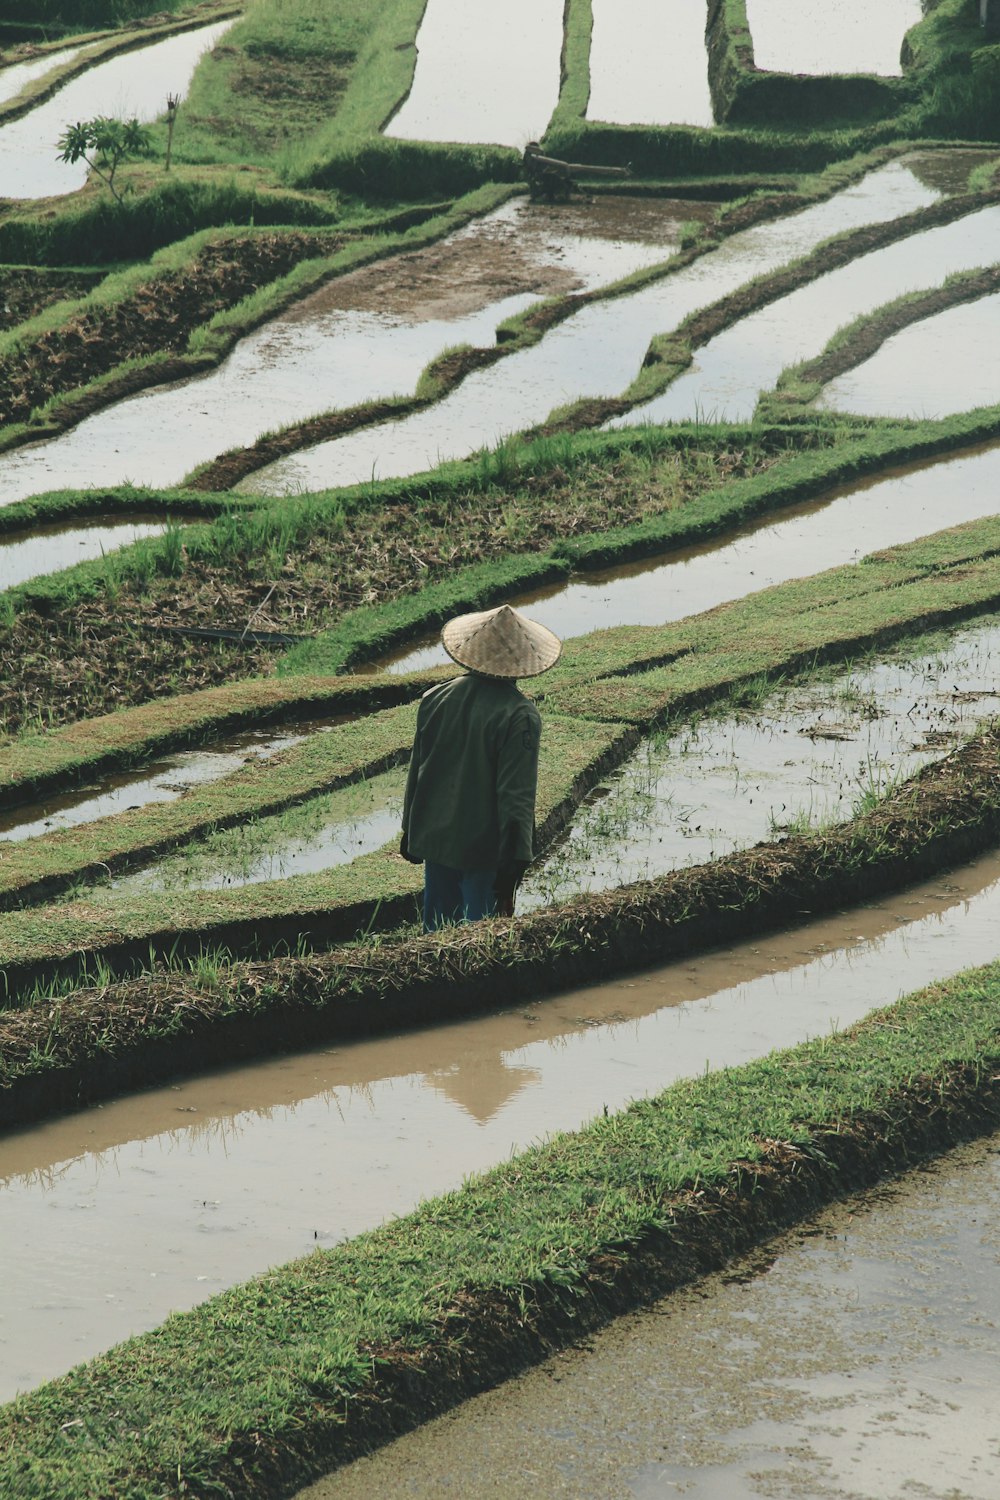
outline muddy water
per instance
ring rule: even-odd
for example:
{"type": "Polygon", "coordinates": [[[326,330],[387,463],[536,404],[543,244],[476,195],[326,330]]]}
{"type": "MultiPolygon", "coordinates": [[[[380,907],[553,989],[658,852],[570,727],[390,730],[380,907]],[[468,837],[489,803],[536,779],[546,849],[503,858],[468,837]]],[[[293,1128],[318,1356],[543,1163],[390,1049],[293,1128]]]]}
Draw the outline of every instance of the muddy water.
{"type": "Polygon", "coordinates": [[[5,1345],[0,1397],[7,1397],[257,1271],[379,1223],[556,1130],[577,1128],[605,1106],[612,1110],[705,1068],[738,1063],[848,1023],[895,996],[995,956],[1000,904],[1000,861],[993,857],[878,903],[795,931],[485,1019],[285,1058],[146,1093],[8,1137],[0,1145],[0,1250],[5,1273],[0,1288],[0,1327],[5,1345]]]}
{"type": "Polygon", "coordinates": [[[902,73],[900,54],[905,33],[924,18],[921,0],[883,0],[875,7],[866,0],[838,0],[834,6],[826,0],[747,0],[746,8],[756,67],[762,70],[814,75],[857,73],[897,76],[902,73]]]}
{"type": "Polygon", "coordinates": [[[398,843],[406,772],[402,769],[318,797],[281,815],[252,820],[226,832],[213,835],[142,870],[111,881],[112,890],[131,895],[138,891],[231,888],[320,871],[350,862],[391,842],[398,843]]]}
{"type": "Polygon", "coordinates": [[[499,7],[486,0],[428,0],[416,41],[416,67],[410,94],[386,127],[385,134],[397,138],[474,143],[495,143],[522,148],[529,140],[542,138],[558,100],[563,32],[563,0],[507,0],[499,7]]]}
{"type": "Polygon", "coordinates": [[[43,77],[57,68],[69,63],[83,50],[80,46],[65,48],[22,63],[9,65],[0,70],[0,105],[9,103],[29,84],[43,77]]]}
{"type": "MultiPolygon", "coordinates": [[[[822,501],[802,504],[783,511],[779,520],[760,519],[726,540],[680,550],[660,564],[643,563],[573,581],[559,588],[532,592],[510,599],[561,636],[569,637],[616,625],[660,624],[686,617],[791,579],[816,573],[818,559],[825,568],[846,564],[886,546],[899,545],[952,525],[997,512],[1000,489],[1000,444],[946,459],[829,493],[822,501]]],[[[448,660],[435,637],[418,648],[383,660],[379,665],[403,673],[448,660]]]]}
{"type": "Polygon", "coordinates": [[[165,112],[168,94],[184,94],[198,61],[236,21],[232,18],[108,59],[67,83],[57,94],[17,120],[0,127],[0,198],[37,198],[65,194],[83,186],[88,176],[85,162],[69,165],[56,160],[56,141],[69,124],[99,115],[112,115],[151,121],[165,112]]]}
{"type": "Polygon", "coordinates": [[[888,339],[871,358],[828,383],[815,404],[822,409],[883,416],[927,418],[938,417],[1000,402],[1000,293],[917,322],[888,339]]]}
{"type": "MultiPolygon", "coordinates": [[[[1000,711],[995,653],[1000,649],[1000,628],[990,624],[962,632],[919,655],[866,664],[819,683],[773,693],[763,708],[713,716],[675,733],[645,741],[623,768],[595,791],[574,819],[568,837],[532,870],[519,895],[519,910],[528,910],[583,890],[606,889],[707,860],[788,831],[843,821],[861,804],[948,751],[957,741],[1000,711]]],[[[278,816],[262,818],[211,836],[110,883],[115,892],[229,888],[337,867],[398,839],[406,771],[400,769],[319,797],[278,816]]]]}
{"type": "Polygon", "coordinates": [[[223,778],[251,762],[278,754],[306,738],[311,733],[323,733],[340,720],[325,720],[283,728],[266,728],[244,732],[219,740],[212,748],[179,752],[144,767],[141,773],[134,772],[104,777],[93,784],[0,814],[0,839],[20,841],[58,829],[74,826],[150,803],[174,800],[193,787],[223,778]]]}
{"type": "Polygon", "coordinates": [[[590,94],[585,117],[591,120],[627,124],[683,124],[707,128],[714,124],[705,42],[706,8],[689,0],[592,0],[593,24],[590,54],[590,94]]]}
{"type": "Polygon", "coordinates": [[[578,205],[549,209],[517,199],[425,250],[399,256],[333,281],[242,340],[218,369],[198,379],[147,391],[92,416],[61,437],[0,456],[0,504],[49,489],[130,482],[157,485],[178,483],[192,468],[228,449],[252,443],[262,432],[328,410],[413,390],[424,367],[445,349],[463,343],[491,346],[497,325],[541,296],[590,288],[664,259],[679,234],[678,205],[633,200],[602,200],[589,217],[578,205]]]}
{"type": "MultiPolygon", "coordinates": [[[[739,421],[751,419],[760,392],[772,387],[783,369],[821,351],[835,331],[905,293],[939,285],[949,275],[987,265],[995,259],[1000,238],[1000,206],[990,206],[949,225],[927,231],[861,257],[743,319],[695,351],[692,366],[661,395],[607,425],[617,427],[695,419],[739,421]]],[[[991,396],[988,385],[974,404],[1000,399],[995,380],[991,396]]],[[[994,352],[992,370],[998,368],[994,352]]]]}
{"type": "Polygon", "coordinates": [[[946,754],[960,738],[1000,713],[1000,677],[997,669],[1000,629],[992,623],[959,633],[924,653],[863,664],[828,679],[774,692],[763,707],[709,717],[677,733],[647,740],[620,772],[607,780],[579,811],[567,838],[530,874],[518,898],[521,911],[586,890],[609,889],[682,866],[701,863],[762,840],[844,821],[923,765],[946,754]]]}
{"type": "Polygon", "coordinates": [[[472,374],[442,402],[407,419],[379,425],[312,448],[260,470],[238,487],[251,492],[282,493],[291,487],[309,490],[419,472],[494,443],[502,436],[537,424],[554,408],[583,396],[614,395],[625,389],[637,373],[653,333],[671,330],[687,315],[748,281],[805,253],[830,235],[862,224],[896,218],[934,200],[939,194],[919,183],[904,163],[895,163],[872,174],[834,198],[786,218],[729,237],[719,247],[682,270],[629,296],[590,305],[554,329],[537,345],[510,356],[491,369],[472,374]]]}
{"type": "Polygon", "coordinates": [[[125,521],[98,521],[74,527],[55,525],[33,528],[30,535],[20,537],[15,534],[0,539],[0,590],[7,589],[35,577],[60,570],[82,561],[95,559],[145,538],[162,535],[166,528],[164,521],[130,519],[125,521]]]}
{"type": "Polygon", "coordinates": [[[603,1500],[757,1500],[872,1500],[919,1495],[925,1500],[991,1500],[1000,1492],[1000,1464],[995,1437],[996,1368],[1000,1352],[1000,1136],[964,1147],[902,1179],[846,1200],[724,1270],[589,1339],[525,1376],[486,1394],[299,1494],[298,1500],[364,1500],[375,1495],[436,1497],[461,1491],[471,1495],[501,1494],[511,1500],[599,1497],[603,1500]]]}

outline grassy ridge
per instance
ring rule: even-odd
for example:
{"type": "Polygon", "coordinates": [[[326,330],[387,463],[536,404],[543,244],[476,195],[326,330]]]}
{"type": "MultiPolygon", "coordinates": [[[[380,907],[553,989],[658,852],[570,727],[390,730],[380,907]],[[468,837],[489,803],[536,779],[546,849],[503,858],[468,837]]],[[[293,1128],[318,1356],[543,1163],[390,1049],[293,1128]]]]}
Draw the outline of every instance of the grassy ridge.
{"type": "MultiPolygon", "coordinates": [[[[548,836],[563,826],[599,775],[633,749],[637,733],[719,699],[753,679],[798,673],[820,661],[842,660],[928,626],[965,619],[1000,603],[1000,530],[992,518],[885,552],[862,563],[777,587],[667,627],[625,627],[595,633],[571,644],[538,691],[546,724],[539,798],[540,820],[548,836]]],[[[106,900],[97,893],[75,902],[0,917],[0,949],[12,979],[63,962],[68,954],[102,953],[114,966],[134,962],[137,954],[215,942],[245,953],[247,944],[283,940],[302,929],[337,941],[370,924],[385,931],[406,917],[409,895],[416,887],[412,871],[389,847],[327,872],[234,890],[106,900]]],[[[106,828],[55,837],[66,848],[114,834],[118,820],[108,820],[106,828]]],[[[172,811],[135,814],[136,827],[185,816],[182,804],[172,811]]],[[[256,795],[239,780],[240,795],[256,795]]],[[[406,722],[389,715],[385,725],[406,722]]]]}
{"type": "Polygon", "coordinates": [[[10,1500],[90,1500],[113,1493],[139,1500],[224,1493],[239,1500],[289,1493],[305,1480],[524,1365],[651,1293],[679,1284],[825,1199],[998,1118],[993,1079],[1000,1064],[1000,967],[992,965],[919,993],[849,1029],[756,1062],[683,1082],[571,1135],[561,1135],[379,1229],[233,1288],[10,1404],[0,1412],[0,1479],[10,1500]]]}
{"type": "Polygon", "coordinates": [[[995,843],[1000,823],[996,730],[990,728],[888,792],[879,802],[847,823],[787,838],[614,890],[583,894],[508,922],[476,924],[429,935],[366,936],[334,951],[244,963],[230,952],[202,949],[138,968],[138,977],[114,982],[107,966],[24,990],[21,1007],[0,1013],[0,1124],[22,1127],[27,1121],[160,1081],[177,1072],[198,1072],[274,1051],[396,1031],[494,1008],[499,994],[509,1006],[788,926],[790,912],[800,919],[876,897],[964,860],[995,843]]]}
{"type": "MultiPolygon", "coordinates": [[[[396,839],[379,850],[315,874],[294,876],[239,888],[109,896],[98,890],[55,906],[29,908],[0,917],[0,948],[8,997],[14,997],[29,975],[54,967],[76,971],[78,957],[99,955],[114,968],[128,968],[152,954],[187,954],[215,942],[244,953],[303,938],[318,948],[352,937],[367,927],[391,928],[415,916],[414,894],[422,883],[422,872],[398,856],[396,839]]],[[[544,843],[569,820],[584,792],[609,764],[617,764],[636,742],[631,730],[549,714],[542,748],[537,798],[539,838],[544,843]]],[[[402,763],[412,739],[413,710],[387,715],[379,767],[402,763]]],[[[112,839],[119,819],[111,819],[105,829],[92,824],[81,830],[81,841],[112,839]]],[[[252,776],[230,783],[231,799],[255,796],[252,776]]],[[[356,779],[349,763],[344,761],[340,784],[356,779]]],[[[166,804],[182,822],[184,805],[166,804]]],[[[363,764],[370,752],[357,748],[354,757],[363,764]]],[[[352,735],[356,746],[363,740],[363,725],[352,735]]]]}

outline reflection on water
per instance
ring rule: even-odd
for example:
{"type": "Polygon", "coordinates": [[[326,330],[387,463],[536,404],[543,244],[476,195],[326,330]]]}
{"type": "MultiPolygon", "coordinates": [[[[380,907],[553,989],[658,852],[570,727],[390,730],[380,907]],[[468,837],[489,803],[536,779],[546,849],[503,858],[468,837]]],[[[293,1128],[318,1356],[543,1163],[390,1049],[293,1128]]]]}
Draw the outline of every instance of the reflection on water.
{"type": "Polygon", "coordinates": [[[759,841],[843,821],[932,760],[941,758],[962,738],[995,716],[1000,705],[997,670],[1000,629],[993,622],[956,634],[930,653],[855,666],[823,682],[773,689],[763,707],[707,716],[675,733],[651,739],[581,807],[565,840],[529,872],[518,901],[522,911],[586,890],[604,890],[716,858],[759,841]]]}
{"type": "Polygon", "coordinates": [[[571,290],[591,287],[661,260],[679,232],[676,205],[623,205],[621,229],[604,201],[588,221],[575,205],[565,212],[539,209],[519,199],[468,225],[437,244],[333,280],[239,341],[218,369],[195,379],[145,391],[94,414],[61,436],[0,455],[0,504],[63,486],[77,488],[129,482],[159,485],[178,483],[193,467],[233,448],[252,444],[263,432],[327,411],[414,390],[423,368],[444,350],[459,344],[493,346],[498,324],[538,300],[536,290],[571,290]]]}
{"type": "Polygon", "coordinates": [[[38,198],[74,192],[86,183],[88,170],[86,163],[67,164],[57,160],[55,142],[72,123],[104,114],[150,122],[165,112],[168,94],[184,94],[198,60],[235,24],[235,17],[119,55],[99,64],[68,82],[53,96],[22,117],[0,127],[0,198],[38,198]]]}
{"type": "Polygon", "coordinates": [[[54,572],[86,560],[93,560],[142,539],[160,535],[166,530],[166,522],[134,519],[112,521],[98,520],[71,527],[61,523],[33,528],[30,535],[23,538],[15,536],[0,537],[0,590],[11,588],[38,576],[54,572]]]}
{"type": "Polygon", "coordinates": [[[706,8],[696,0],[592,0],[593,24],[590,55],[590,89],[586,119],[625,124],[682,124],[706,128],[714,124],[705,42],[706,8]]]}
{"type": "Polygon", "coordinates": [[[536,425],[552,409],[584,396],[617,395],[635,378],[653,334],[674,329],[686,316],[747,282],[804,254],[832,235],[863,224],[894,219],[936,200],[937,193],[919,183],[903,162],[877,170],[831,199],[789,216],[733,235],[689,265],[628,296],[590,304],[548,332],[540,344],[512,354],[492,368],[469,375],[457,389],[430,408],[399,421],[380,424],[316,446],[271,465],[250,476],[238,487],[251,492],[282,493],[291,488],[310,490],[414,473],[494,444],[500,436],[536,425]]]}
{"type": "MultiPolygon", "coordinates": [[[[815,573],[818,560],[825,569],[847,564],[887,546],[901,545],[944,528],[996,513],[1000,481],[1000,444],[954,458],[938,459],[908,471],[828,493],[822,500],[783,509],[778,520],[763,517],[722,541],[674,551],[666,562],[628,565],[612,573],[586,575],[561,586],[515,596],[509,599],[565,639],[615,625],[657,625],[684,618],[786,581],[815,573]]],[[[448,660],[437,638],[381,660],[377,665],[403,674],[448,660]]]]}
{"type": "Polygon", "coordinates": [[[705,1068],[737,1063],[846,1024],[899,994],[995,956],[1000,902],[998,861],[991,858],[872,906],[794,931],[491,1017],[289,1057],[175,1085],[42,1125],[0,1142],[0,1248],[5,1272],[0,1297],[5,1354],[0,1390],[5,1397],[268,1266],[372,1226],[523,1148],[549,1131],[577,1128],[603,1107],[613,1110],[705,1068]]]}
{"type": "Polygon", "coordinates": [[[887,340],[872,357],[828,383],[815,404],[822,409],[891,417],[936,418],[1000,402],[1000,293],[952,308],[908,326],[887,340]]]}
{"type": "Polygon", "coordinates": [[[507,0],[499,7],[490,0],[428,0],[416,41],[416,68],[410,94],[385,130],[388,136],[407,139],[502,144],[523,149],[529,140],[543,137],[558,99],[563,31],[564,0],[507,0]]]}
{"type": "Polygon", "coordinates": [[[0,69],[0,104],[6,104],[13,100],[25,87],[71,61],[82,51],[82,47],[76,46],[58,50],[24,62],[11,65],[0,69]]]}
{"type": "Polygon", "coordinates": [[[194,786],[221,779],[255,760],[270,757],[331,726],[331,721],[326,720],[284,729],[268,728],[246,731],[222,739],[210,748],[178,752],[136,772],[108,775],[86,787],[54,795],[41,801],[0,814],[0,839],[23,840],[55,830],[93,821],[118,812],[156,802],[173,801],[194,786]]]}
{"type": "Polygon", "coordinates": [[[880,0],[876,6],[865,0],[787,0],[746,0],[747,17],[752,39],[755,66],[761,70],[813,75],[854,73],[899,76],[902,72],[900,54],[905,33],[924,18],[921,0],[880,0]]]}
{"type": "MultiPolygon", "coordinates": [[[[858,258],[740,320],[695,351],[692,366],[657,397],[607,424],[612,427],[692,420],[743,421],[752,418],[760,391],[772,388],[783,368],[820,353],[836,330],[905,293],[939,285],[947,276],[991,263],[1000,239],[1000,206],[990,206],[950,224],[924,231],[858,258]]],[[[999,399],[1000,390],[982,395],[980,402],[999,399]]]]}

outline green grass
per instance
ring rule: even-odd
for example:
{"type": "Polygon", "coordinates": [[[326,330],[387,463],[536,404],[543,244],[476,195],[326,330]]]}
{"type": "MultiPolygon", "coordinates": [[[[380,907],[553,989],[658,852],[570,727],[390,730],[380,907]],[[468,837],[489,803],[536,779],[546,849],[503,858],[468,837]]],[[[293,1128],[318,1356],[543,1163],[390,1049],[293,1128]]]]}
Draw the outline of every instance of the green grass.
{"type": "Polygon", "coordinates": [[[691,1254],[717,1264],[749,1199],[761,1208],[755,1225],[735,1234],[737,1244],[766,1230],[768,1196],[781,1183],[804,1183],[796,1211],[838,1190],[840,1169],[867,1152],[867,1175],[906,1158],[934,1115],[946,1139],[951,1115],[984,1096],[1000,1062],[1000,966],[992,965],[913,995],[850,1029],[746,1065],[684,1081],[574,1134],[561,1134],[388,1225],[234,1288],[18,1399],[0,1412],[0,1479],[10,1500],[91,1500],[113,1493],[135,1500],[158,1500],[183,1482],[187,1494],[263,1497],[299,1483],[383,1435],[379,1412],[389,1402],[395,1422],[478,1389],[480,1364],[512,1368],[608,1316],[617,1279],[645,1259],[645,1285],[662,1287],[690,1276],[691,1254]]]}

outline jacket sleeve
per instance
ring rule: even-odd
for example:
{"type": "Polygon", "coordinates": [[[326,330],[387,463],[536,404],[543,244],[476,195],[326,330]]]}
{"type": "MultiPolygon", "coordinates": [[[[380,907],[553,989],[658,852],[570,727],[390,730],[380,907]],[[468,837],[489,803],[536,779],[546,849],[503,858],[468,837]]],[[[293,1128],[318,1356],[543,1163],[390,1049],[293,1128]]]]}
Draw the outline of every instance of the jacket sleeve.
{"type": "Polygon", "coordinates": [[[400,854],[414,862],[421,862],[412,857],[409,850],[409,834],[410,816],[416,787],[420,756],[420,714],[418,709],[417,725],[411,753],[403,803],[402,818],[402,836],[400,846],[400,854]]]}
{"type": "Polygon", "coordinates": [[[503,740],[498,749],[497,772],[497,806],[500,837],[499,868],[508,869],[513,866],[525,867],[534,857],[534,822],[541,726],[540,716],[533,704],[525,702],[511,717],[503,740]]]}

